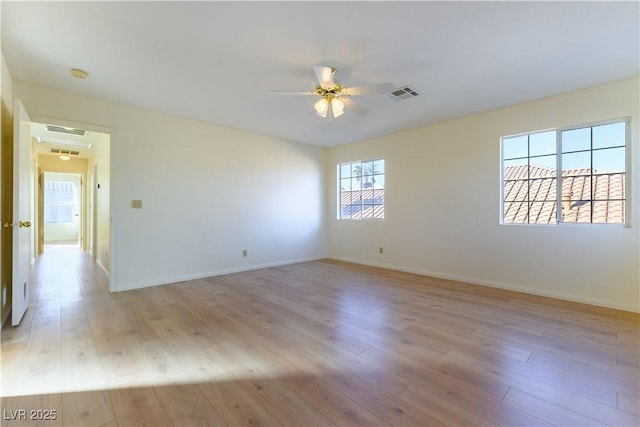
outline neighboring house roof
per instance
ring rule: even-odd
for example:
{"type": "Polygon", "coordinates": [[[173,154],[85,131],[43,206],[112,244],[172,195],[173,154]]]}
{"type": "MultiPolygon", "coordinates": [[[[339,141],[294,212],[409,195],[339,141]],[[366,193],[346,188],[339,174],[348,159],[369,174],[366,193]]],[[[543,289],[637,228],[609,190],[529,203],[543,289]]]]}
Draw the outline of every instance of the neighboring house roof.
{"type": "MultiPolygon", "coordinates": [[[[624,213],[625,172],[599,174],[589,169],[572,169],[563,171],[562,200],[563,222],[625,223],[624,213]],[[593,219],[591,220],[591,205],[593,205],[593,219]]],[[[538,166],[529,166],[529,176],[527,176],[527,165],[505,167],[504,173],[504,223],[526,223],[529,214],[529,223],[542,224],[555,223],[557,206],[555,169],[538,166]],[[527,203],[527,178],[530,185],[530,199],[527,203]],[[531,207],[527,213],[528,202],[531,207]]],[[[384,219],[384,189],[365,189],[361,190],[341,190],[341,219],[384,219]]]]}
{"type": "Polygon", "coordinates": [[[380,219],[384,218],[384,189],[379,189],[352,190],[341,190],[341,219],[380,219]]]}
{"type": "MultiPolygon", "coordinates": [[[[625,223],[624,213],[625,172],[599,174],[591,169],[572,169],[563,171],[562,190],[562,208],[563,222],[625,223]],[[590,209],[593,205],[593,215],[590,209]]],[[[526,223],[529,214],[528,223],[547,224],[556,222],[556,186],[555,169],[538,166],[519,165],[506,167],[504,171],[504,223],[526,223]],[[529,168],[530,198],[527,203],[527,168],[529,168]],[[527,213],[527,204],[530,203],[530,209],[527,213]]]]}

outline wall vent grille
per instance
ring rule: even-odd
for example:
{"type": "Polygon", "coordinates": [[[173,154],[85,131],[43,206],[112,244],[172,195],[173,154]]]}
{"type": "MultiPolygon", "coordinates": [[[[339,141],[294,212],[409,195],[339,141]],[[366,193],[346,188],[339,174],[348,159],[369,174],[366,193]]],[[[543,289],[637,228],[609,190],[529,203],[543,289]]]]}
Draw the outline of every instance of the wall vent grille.
{"type": "Polygon", "coordinates": [[[383,96],[398,102],[403,100],[412,98],[420,95],[420,93],[416,91],[413,87],[407,85],[397,89],[392,92],[385,93],[383,96]]]}
{"type": "Polygon", "coordinates": [[[73,156],[77,156],[81,153],[78,151],[72,150],[68,150],[57,148],[51,148],[48,150],[52,153],[57,154],[64,154],[73,156]]]}
{"type": "Polygon", "coordinates": [[[87,131],[82,129],[64,127],[52,125],[46,125],[46,130],[50,132],[62,133],[67,134],[79,136],[86,136],[87,131]]]}

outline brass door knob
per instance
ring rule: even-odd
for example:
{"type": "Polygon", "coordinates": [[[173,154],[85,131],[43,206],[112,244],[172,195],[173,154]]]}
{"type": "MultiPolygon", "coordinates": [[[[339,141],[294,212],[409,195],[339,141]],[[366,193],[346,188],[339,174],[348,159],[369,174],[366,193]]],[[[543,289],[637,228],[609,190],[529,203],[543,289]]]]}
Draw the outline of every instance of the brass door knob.
{"type": "Polygon", "coordinates": [[[3,228],[8,228],[13,226],[13,224],[8,222],[3,222],[2,225],[3,228]]]}
{"type": "Polygon", "coordinates": [[[19,221],[19,226],[20,228],[25,227],[27,228],[31,226],[31,222],[29,221],[19,221]]]}

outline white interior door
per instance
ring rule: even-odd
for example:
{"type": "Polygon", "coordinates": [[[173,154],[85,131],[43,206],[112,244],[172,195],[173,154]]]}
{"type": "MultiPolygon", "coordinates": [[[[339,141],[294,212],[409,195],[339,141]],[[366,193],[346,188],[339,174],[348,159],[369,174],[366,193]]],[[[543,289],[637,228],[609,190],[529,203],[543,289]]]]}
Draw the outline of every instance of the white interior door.
{"type": "Polygon", "coordinates": [[[13,217],[13,243],[12,248],[13,252],[12,275],[12,325],[18,325],[27,309],[29,298],[29,277],[31,246],[32,239],[31,234],[31,207],[32,203],[31,196],[31,147],[30,120],[21,101],[16,99],[14,103],[14,148],[13,217]]]}

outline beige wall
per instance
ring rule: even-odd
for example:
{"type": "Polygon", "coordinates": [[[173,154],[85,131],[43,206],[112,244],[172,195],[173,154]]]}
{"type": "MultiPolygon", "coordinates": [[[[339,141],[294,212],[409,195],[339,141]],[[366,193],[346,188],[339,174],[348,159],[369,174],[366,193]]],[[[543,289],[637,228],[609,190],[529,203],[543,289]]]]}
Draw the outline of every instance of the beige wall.
{"type": "Polygon", "coordinates": [[[326,150],[17,82],[13,88],[33,117],[57,117],[77,123],[96,123],[112,129],[111,172],[115,258],[109,261],[117,266],[116,289],[127,289],[327,256],[363,263],[640,312],[638,284],[640,280],[640,240],[637,190],[639,186],[638,78],[625,80],[326,150]],[[622,117],[631,117],[632,143],[629,179],[630,227],[612,225],[508,226],[499,224],[500,184],[499,138],[506,135],[622,117]],[[336,220],[336,163],[377,157],[386,158],[386,217],[384,221],[345,222],[336,220]],[[143,209],[131,209],[132,199],[143,201],[143,209]],[[249,250],[249,257],[241,258],[242,249],[249,250]],[[384,246],[384,254],[378,254],[378,246],[384,246]]]}
{"type": "Polygon", "coordinates": [[[89,167],[89,174],[91,174],[91,180],[92,189],[89,195],[92,199],[90,202],[94,205],[90,211],[91,218],[88,222],[92,227],[89,234],[90,238],[96,232],[96,237],[94,241],[96,245],[95,249],[91,246],[97,260],[107,272],[110,272],[111,248],[111,168],[110,152],[111,150],[110,137],[108,134],[104,134],[102,140],[95,144],[93,151],[93,156],[90,160],[89,167]],[[92,175],[95,169],[97,176],[92,175]],[[97,211],[93,215],[93,209],[97,211]],[[92,221],[96,222],[95,227],[92,221]],[[94,197],[92,192],[96,192],[94,197]]]}
{"type": "Polygon", "coordinates": [[[328,183],[327,207],[329,254],[332,258],[382,266],[424,274],[635,311],[640,310],[640,232],[638,194],[640,170],[639,123],[639,78],[634,78],[592,88],[559,95],[489,112],[330,149],[327,171],[328,183]],[[630,228],[619,225],[564,225],[547,226],[500,225],[500,136],[631,116],[632,141],[628,196],[632,214],[630,228]],[[386,164],[385,219],[381,221],[336,221],[336,165],[343,162],[384,156],[386,164]],[[380,246],[384,246],[384,254],[377,253],[380,246]]]}
{"type": "Polygon", "coordinates": [[[53,117],[76,124],[93,123],[111,129],[111,204],[112,246],[109,263],[116,290],[127,289],[225,273],[326,257],[326,236],[324,212],[326,151],[320,148],[99,100],[15,81],[14,90],[35,122],[53,117]],[[131,200],[142,200],[142,209],[132,209],[131,200]],[[248,257],[242,257],[243,248],[248,251],[248,257]]]}

